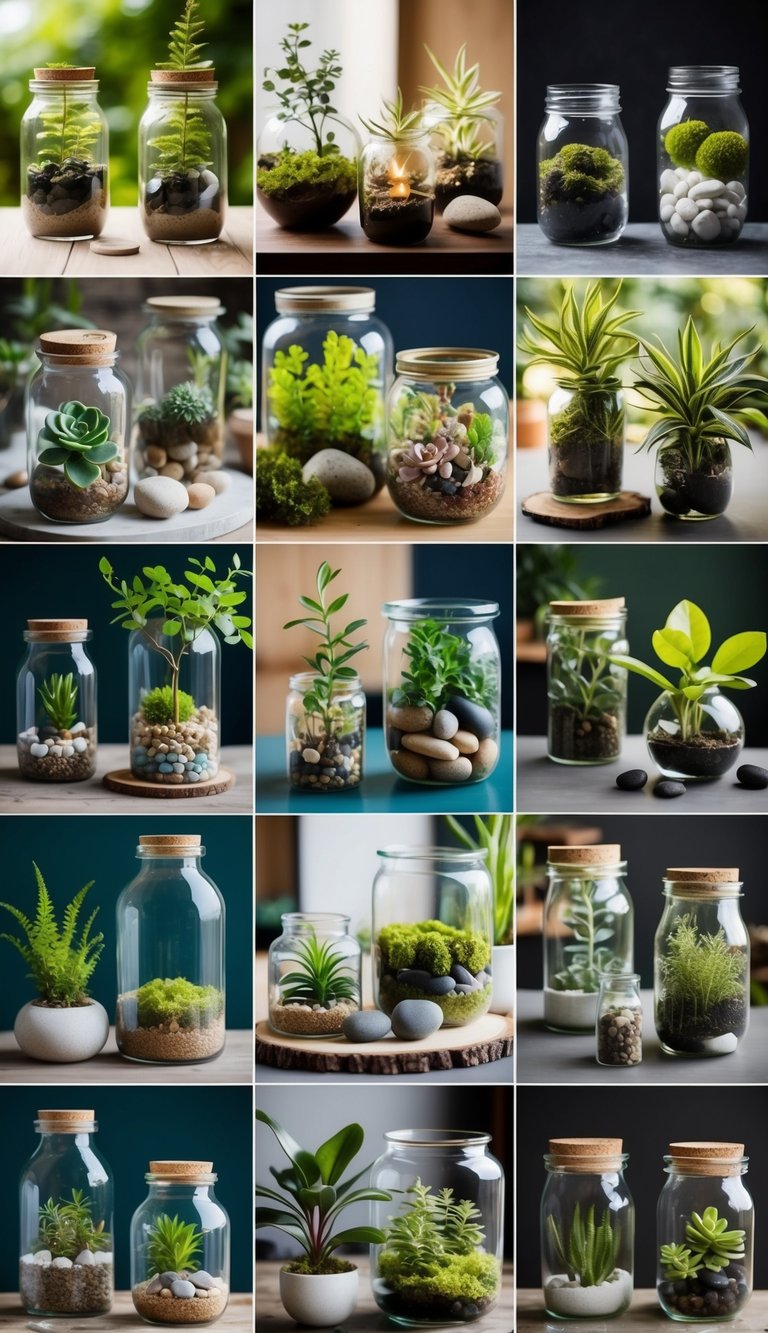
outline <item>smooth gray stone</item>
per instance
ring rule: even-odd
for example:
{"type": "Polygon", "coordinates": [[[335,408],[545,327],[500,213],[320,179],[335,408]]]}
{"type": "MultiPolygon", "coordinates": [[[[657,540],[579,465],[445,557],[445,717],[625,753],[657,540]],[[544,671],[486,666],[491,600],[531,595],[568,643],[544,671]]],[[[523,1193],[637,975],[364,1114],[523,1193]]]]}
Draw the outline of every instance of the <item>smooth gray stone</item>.
{"type": "Polygon", "coordinates": [[[316,477],[327,489],[333,502],[339,505],[353,505],[362,503],[371,498],[375,490],[376,480],[371,470],[351,455],[332,448],[326,448],[313,455],[303,467],[303,477],[306,482],[312,477],[316,477]]]}
{"type": "Polygon", "coordinates": [[[474,993],[478,988],[473,981],[472,984],[457,984],[455,993],[465,995],[474,993]]]}
{"type": "Polygon", "coordinates": [[[189,1274],[189,1280],[197,1288],[206,1290],[218,1286],[219,1282],[214,1278],[205,1270],[201,1270],[189,1274]]]}
{"type": "Polygon", "coordinates": [[[428,994],[441,995],[446,995],[455,990],[455,980],[449,976],[439,976],[430,978],[429,982],[423,987],[428,994]]]}
{"type": "Polygon", "coordinates": [[[195,1296],[195,1288],[191,1281],[178,1279],[171,1284],[170,1289],[174,1297],[180,1299],[187,1298],[191,1298],[195,1296]]]}
{"type": "Polygon", "coordinates": [[[428,1037],[442,1026],[443,1016],[441,1008],[433,1001],[408,999],[397,1004],[391,1016],[392,1029],[396,1036],[402,1040],[416,1041],[428,1037]]]}
{"type": "Polygon", "coordinates": [[[350,1014],[344,1021],[342,1025],[342,1032],[349,1041],[365,1043],[383,1039],[391,1034],[391,1022],[389,1017],[380,1011],[365,1011],[350,1014]]]}
{"type": "Polygon", "coordinates": [[[465,968],[459,964],[454,964],[451,970],[451,976],[457,984],[472,987],[474,986],[474,976],[465,968]]]}
{"type": "Polygon", "coordinates": [[[159,1275],[161,1287],[169,1289],[172,1287],[173,1282],[177,1281],[179,1276],[177,1272],[169,1270],[159,1275]]]}
{"type": "Polygon", "coordinates": [[[484,970],[475,975],[475,982],[478,987],[482,988],[489,984],[490,980],[490,975],[484,970]]]}
{"type": "Polygon", "coordinates": [[[157,1294],[162,1288],[162,1283],[159,1276],[155,1276],[146,1288],[146,1294],[151,1295],[157,1294]]]}
{"type": "Polygon", "coordinates": [[[418,969],[401,969],[397,974],[396,979],[398,983],[411,986],[420,989],[426,989],[429,983],[433,979],[432,974],[424,970],[418,969]]]}

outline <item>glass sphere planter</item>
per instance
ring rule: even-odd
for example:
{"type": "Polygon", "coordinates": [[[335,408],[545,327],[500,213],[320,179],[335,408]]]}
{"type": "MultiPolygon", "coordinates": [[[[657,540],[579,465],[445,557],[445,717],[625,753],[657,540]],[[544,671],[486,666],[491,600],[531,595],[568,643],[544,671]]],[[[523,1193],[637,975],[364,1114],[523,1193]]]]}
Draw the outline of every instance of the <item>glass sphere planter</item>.
{"type": "Polygon", "coordinates": [[[743,747],[745,732],[743,718],[734,704],[715,687],[708,687],[697,700],[689,700],[682,694],[661,693],[645,717],[644,728],[649,755],[664,777],[687,780],[703,780],[719,778],[729,771],[737,761],[743,747]]]}
{"type": "Polygon", "coordinates": [[[504,186],[503,163],[503,117],[495,106],[487,106],[479,113],[454,116],[444,107],[434,102],[428,102],[423,109],[423,123],[430,133],[430,139],[436,160],[435,205],[440,215],[453,199],[466,195],[482,198],[495,205],[500,205],[504,186]]]}
{"type": "Polygon", "coordinates": [[[619,87],[607,84],[562,84],[547,86],[545,119],[540,129],[537,148],[538,184],[538,222],[545,236],[556,245],[600,245],[616,241],[625,229],[628,218],[628,146],[620,115],[619,87]]]}
{"type": "Polygon", "coordinates": [[[29,648],[17,676],[17,756],[21,777],[34,782],[74,782],[87,780],[95,774],[97,751],[97,683],[96,670],[85,646],[92,636],[86,619],[35,620],[28,620],[24,639],[29,648]]]}
{"type": "Polygon", "coordinates": [[[426,131],[419,130],[399,137],[373,136],[362,151],[359,170],[359,198],[361,227],[370,241],[386,245],[407,246],[422,243],[430,233],[434,219],[436,169],[434,157],[426,131]]]}
{"type": "Polygon", "coordinates": [[[558,763],[584,766],[613,762],[620,754],[625,732],[627,681],[627,670],[611,664],[608,654],[628,653],[624,597],[591,601],[564,601],[549,603],[547,641],[548,757],[558,763]]]}
{"type": "Polygon", "coordinates": [[[286,741],[288,780],[291,785],[306,791],[333,792],[357,787],[363,779],[364,748],[366,717],[366,701],[359,676],[336,682],[330,702],[327,706],[314,694],[317,678],[313,673],[306,672],[291,676],[286,706],[286,741]]]}
{"type": "Polygon", "coordinates": [[[286,1035],[321,1039],[340,1035],[344,1020],[362,1006],[361,949],[356,939],[349,934],[349,917],[333,913],[297,913],[282,914],[282,935],[271,944],[269,952],[269,1023],[275,1032],[286,1035]]]}
{"type": "Polygon", "coordinates": [[[593,504],[615,499],[621,492],[622,483],[625,418],[624,395],[616,380],[600,390],[588,393],[562,385],[555,390],[548,402],[548,459],[550,492],[560,502],[577,504],[593,504]]]}
{"type": "Polygon", "coordinates": [[[227,1306],[229,1297],[230,1219],[213,1192],[218,1178],[210,1161],[151,1161],[145,1178],[149,1187],[148,1196],[133,1215],[130,1231],[132,1301],[138,1313],[147,1323],[171,1325],[209,1323],[220,1318],[227,1306]],[[183,1240],[194,1241],[194,1251],[183,1240]]]}
{"type": "Polygon", "coordinates": [[[132,631],[129,640],[129,688],[131,771],[134,776],[148,782],[163,784],[196,784],[216,776],[219,767],[220,657],[219,641],[215,633],[204,628],[191,642],[182,643],[178,636],[164,635],[162,618],[150,618],[142,629],[132,631]]]}
{"type": "Polygon", "coordinates": [[[341,219],[353,203],[357,194],[357,166],[360,150],[360,139],[354,127],[337,113],[322,115],[317,124],[311,116],[309,126],[298,119],[276,112],[270,117],[257,141],[257,198],[271,218],[283,229],[315,232],[332,226],[341,219]]]}
{"type": "Polygon", "coordinates": [[[689,248],[714,247],[732,244],[738,240],[748,213],[749,124],[740,100],[739,69],[735,66],[704,65],[671,67],[668,78],[669,99],[661,115],[657,133],[657,162],[660,226],[669,244],[689,248]]]}
{"type": "Polygon", "coordinates": [[[667,514],[685,521],[701,521],[717,517],[726,511],[733,494],[733,473],[730,446],[724,439],[701,442],[693,453],[684,440],[658,449],[656,461],[655,480],[657,496],[667,514]]]}
{"type": "Polygon", "coordinates": [[[217,241],[223,228],[227,202],[227,136],[226,123],[215,101],[218,86],[212,68],[183,70],[153,69],[148,87],[148,104],[139,124],[139,192],[141,221],[150,240],[166,244],[197,245],[217,241]]]}
{"type": "Polygon", "coordinates": [[[34,98],[23,116],[21,127],[22,218],[33,237],[66,241],[98,238],[105,225],[109,201],[108,184],[109,138],[107,121],[97,101],[98,85],[93,67],[37,68],[29,86],[34,98]]]}

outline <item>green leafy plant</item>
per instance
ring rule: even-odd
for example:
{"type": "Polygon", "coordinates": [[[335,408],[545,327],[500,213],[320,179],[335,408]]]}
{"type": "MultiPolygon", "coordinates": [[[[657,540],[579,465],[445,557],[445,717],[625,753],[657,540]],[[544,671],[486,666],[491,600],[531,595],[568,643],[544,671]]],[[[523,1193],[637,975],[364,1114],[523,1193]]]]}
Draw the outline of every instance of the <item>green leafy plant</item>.
{"type": "Polygon", "coordinates": [[[197,986],[180,976],[172,979],[157,978],[145,983],[136,992],[138,1022],[140,1027],[145,1028],[177,1022],[182,1029],[203,1027],[209,1025],[221,1016],[223,1009],[223,995],[215,986],[197,986]]]}
{"type": "Polygon", "coordinates": [[[605,1208],[600,1221],[596,1221],[596,1207],[592,1204],[582,1216],[581,1204],[577,1203],[574,1208],[570,1226],[561,1228],[554,1216],[547,1217],[547,1229],[557,1257],[571,1280],[579,1279],[581,1287],[598,1286],[608,1280],[616,1267],[622,1236],[620,1225],[605,1208]]]}
{"type": "Polygon", "coordinates": [[[38,866],[33,863],[37,889],[37,903],[34,921],[18,908],[6,902],[0,904],[21,927],[25,938],[3,933],[0,937],[15,948],[28,966],[42,1005],[54,1008],[78,1007],[89,1003],[88,986],[104,947],[104,937],[102,933],[91,936],[91,930],[99,909],[95,909],[77,934],[78,920],[86,896],[92,886],[93,880],[79,890],[65,908],[61,928],[57,923],[54,905],[38,866]]]}
{"type": "MultiPolygon", "coordinates": [[[[160,725],[173,722],[174,705],[173,692],[169,685],[157,687],[147,692],[142,699],[142,712],[147,722],[160,725]]],[[[191,717],[196,710],[196,705],[192,696],[183,691],[178,690],[178,722],[183,723],[191,717]]]]}
{"type": "Polygon", "coordinates": [[[164,1272],[197,1271],[199,1267],[198,1252],[202,1250],[203,1233],[193,1222],[185,1223],[176,1215],[160,1214],[147,1229],[145,1242],[150,1276],[164,1272]]]}
{"type": "Polygon", "coordinates": [[[722,927],[714,933],[699,933],[694,915],[684,914],[678,918],[666,939],[658,963],[660,985],[656,1001],[658,1026],[668,1032],[695,1031],[714,1007],[727,1001],[742,998],[746,984],[747,955],[730,947],[722,927]]]}
{"type": "Polygon", "coordinates": [[[466,56],[466,42],[457,53],[452,71],[445,67],[425,43],[425,49],[444,86],[420,86],[419,91],[430,101],[443,109],[447,114],[436,127],[436,132],[447,155],[455,159],[469,157],[474,159],[492,154],[493,147],[482,134],[482,123],[488,120],[487,111],[499,103],[501,92],[481,90],[479,82],[479,63],[467,67],[466,56]]]}
{"type": "Polygon", "coordinates": [[[486,1303],[498,1290],[500,1275],[496,1257],[482,1249],[485,1233],[480,1212],[472,1200],[456,1198],[453,1188],[443,1188],[436,1194],[418,1178],[408,1190],[400,1213],[391,1218],[384,1245],[378,1256],[378,1272],[389,1288],[404,1297],[415,1307],[424,1307],[425,1314],[430,1305],[459,1301],[486,1303]]]}
{"type": "Polygon", "coordinates": [[[334,694],[337,686],[357,677],[356,669],[348,665],[351,659],[369,647],[366,642],[353,644],[350,637],[368,622],[363,618],[348,623],[343,630],[333,633],[331,621],[346,604],[349,594],[343,594],[328,603],[326,593],[330,584],[341,573],[340,569],[332,570],[327,561],[323,561],[318,568],[316,576],[317,601],[301,594],[298,601],[311,615],[286,622],[283,629],[301,626],[320,637],[321,641],[315,655],[302,658],[314,675],[312,688],[302,697],[306,718],[320,717],[326,735],[332,734],[334,726],[334,694]]]}
{"type": "Polygon", "coordinates": [[[402,92],[398,86],[396,98],[392,100],[382,99],[381,121],[367,120],[360,116],[361,122],[371,135],[388,139],[394,142],[406,136],[411,136],[420,132],[423,126],[421,109],[406,110],[404,106],[402,92]]]}
{"type": "Polygon", "coordinates": [[[280,104],[276,119],[283,122],[294,121],[311,131],[315,155],[320,159],[340,153],[334,130],[326,127],[327,120],[337,116],[338,112],[332,101],[335,85],[342,73],[338,51],[331,49],[321,52],[316,70],[307,70],[301,53],[312,45],[311,40],[302,35],[309,27],[309,23],[293,23],[288,25],[288,32],[280,44],[284,59],[283,65],[278,69],[265,68],[262,86],[265,91],[275,94],[280,104]],[[275,79],[283,80],[282,88],[276,84],[275,79]]]}
{"type": "Polygon", "coordinates": [[[437,712],[451,695],[457,694],[474,703],[487,707],[493,703],[498,686],[495,668],[473,659],[471,647],[461,636],[454,633],[438,620],[429,618],[412,625],[403,652],[409,664],[401,673],[401,684],[392,692],[391,703],[397,706],[429,706],[437,712]]]}
{"type": "MultiPolygon", "coordinates": [[[[149,138],[148,145],[154,156],[149,172],[165,177],[184,174],[191,169],[201,170],[211,166],[212,142],[211,132],[200,110],[186,92],[167,108],[162,120],[160,132],[149,138]]],[[[158,68],[183,72],[209,68],[212,61],[202,61],[197,57],[207,43],[195,41],[204,30],[204,23],[198,12],[198,0],[186,0],[182,14],[176,22],[170,36],[168,61],[158,63],[158,68]]]]}
{"type": "Polygon", "coordinates": [[[159,62],[157,67],[161,69],[184,71],[209,68],[213,62],[209,60],[200,60],[199,55],[208,43],[195,41],[204,32],[204,22],[198,12],[198,0],[186,0],[182,15],[178,18],[170,35],[169,46],[169,59],[164,62],[159,62]]]}
{"type": "Polygon", "coordinates": [[[328,513],[331,506],[329,493],[316,476],[304,481],[301,463],[280,449],[262,449],[256,453],[256,518],[260,520],[295,526],[316,523],[328,513]]]}
{"type": "Polygon", "coordinates": [[[461,845],[470,850],[486,850],[486,864],[492,882],[494,895],[494,943],[499,946],[512,944],[515,903],[515,830],[513,816],[507,815],[473,816],[476,833],[475,838],[451,815],[445,815],[445,821],[461,845]]]}
{"type": "Polygon", "coordinates": [[[612,636],[596,636],[593,630],[578,628],[569,629],[561,628],[558,632],[558,651],[551,661],[548,683],[548,698],[553,707],[564,706],[573,710],[579,719],[599,719],[607,715],[618,717],[623,709],[624,697],[621,674],[617,672],[609,655],[613,640],[612,636]]]}
{"type": "Polygon", "coordinates": [[[74,673],[64,674],[54,673],[39,687],[37,691],[46,714],[58,732],[69,730],[76,721],[77,711],[78,686],[75,681],[74,673]]]}
{"type": "Polygon", "coordinates": [[[318,450],[320,440],[329,447],[368,434],[380,411],[380,391],[377,387],[380,371],[379,357],[365,352],[353,339],[331,330],[323,341],[323,363],[309,362],[309,354],[298,344],[291,345],[287,352],[278,350],[269,374],[268,400],[279,429],[278,440],[282,448],[304,461],[318,450]]]}
{"type": "Polygon", "coordinates": [[[38,437],[38,463],[48,466],[63,466],[66,479],[76,490],[85,490],[101,477],[103,466],[119,455],[119,446],[109,436],[111,425],[110,418],[95,407],[88,407],[75,399],[61,404],[58,411],[47,413],[45,424],[38,437]]]}
{"type": "MultiPolygon", "coordinates": [[[[77,164],[94,165],[93,151],[101,130],[99,114],[83,101],[82,94],[73,90],[65,79],[56,85],[60,99],[57,105],[41,111],[39,118],[41,128],[36,135],[40,166],[50,162],[61,166],[70,160],[77,164]]],[[[48,68],[73,68],[66,65],[49,65],[48,68]]]]}
{"type": "Polygon", "coordinates": [[[310,937],[296,945],[296,969],[280,977],[280,990],[282,1003],[319,1004],[326,1009],[331,1000],[360,1000],[354,976],[349,972],[347,959],[335,949],[331,942],[321,943],[313,931],[310,937]]]}
{"type": "Polygon", "coordinates": [[[319,156],[312,149],[299,153],[287,148],[278,153],[260,158],[257,170],[257,186],[265,195],[290,200],[295,199],[302,200],[311,195],[325,196],[329,194],[354,195],[357,187],[357,168],[355,162],[341,155],[334,144],[334,156],[319,156]]]}
{"type": "Polygon", "coordinates": [[[664,1268],[664,1276],[668,1279],[682,1279],[696,1276],[703,1268],[713,1272],[719,1272],[730,1264],[745,1258],[745,1231],[741,1229],[728,1230],[727,1218],[720,1218],[716,1207],[708,1206],[702,1213],[692,1212],[686,1224],[686,1246],[679,1244],[663,1244],[660,1248],[660,1258],[664,1268]]]}
{"type": "Polygon", "coordinates": [[[111,1235],[104,1230],[105,1224],[104,1218],[94,1225],[92,1200],[80,1189],[72,1189],[70,1199],[60,1198],[57,1203],[52,1196],[38,1209],[38,1235],[31,1247],[33,1253],[43,1250],[50,1251],[52,1259],[65,1258],[72,1261],[84,1250],[95,1252],[111,1249],[111,1235]]]}
{"type": "Polygon", "coordinates": [[[551,985],[554,990],[574,990],[595,994],[599,989],[601,975],[621,971],[623,965],[610,948],[600,947],[614,935],[615,914],[609,906],[596,902],[597,882],[586,878],[579,878],[571,884],[570,907],[563,913],[562,924],[570,930],[575,942],[564,946],[564,952],[570,956],[569,966],[552,978],[551,985]]]}

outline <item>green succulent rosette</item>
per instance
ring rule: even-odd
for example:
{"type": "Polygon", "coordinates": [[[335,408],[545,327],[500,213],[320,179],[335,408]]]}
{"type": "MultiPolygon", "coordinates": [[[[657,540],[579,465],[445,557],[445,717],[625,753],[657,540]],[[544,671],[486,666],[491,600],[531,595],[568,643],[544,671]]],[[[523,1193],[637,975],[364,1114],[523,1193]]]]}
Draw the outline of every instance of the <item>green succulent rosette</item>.
{"type": "Polygon", "coordinates": [[[119,446],[108,438],[111,424],[109,417],[98,409],[74,400],[61,404],[58,410],[47,415],[45,425],[38,438],[38,460],[41,464],[53,466],[62,465],[68,482],[78,490],[85,490],[101,476],[101,466],[117,458],[119,446]]]}

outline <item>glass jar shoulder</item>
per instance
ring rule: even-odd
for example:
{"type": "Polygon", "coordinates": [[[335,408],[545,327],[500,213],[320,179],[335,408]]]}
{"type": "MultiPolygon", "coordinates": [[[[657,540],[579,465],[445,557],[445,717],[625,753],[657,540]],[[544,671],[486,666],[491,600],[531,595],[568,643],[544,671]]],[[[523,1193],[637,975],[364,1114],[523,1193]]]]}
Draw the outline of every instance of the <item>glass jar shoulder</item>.
{"type": "Polygon", "coordinates": [[[200,915],[207,918],[219,914],[224,907],[224,899],[216,884],[200,866],[163,867],[157,866],[144,868],[123,890],[118,899],[118,913],[137,911],[151,915],[156,911],[166,917],[169,906],[196,908],[200,915]]]}

